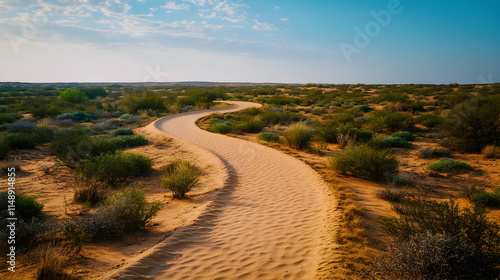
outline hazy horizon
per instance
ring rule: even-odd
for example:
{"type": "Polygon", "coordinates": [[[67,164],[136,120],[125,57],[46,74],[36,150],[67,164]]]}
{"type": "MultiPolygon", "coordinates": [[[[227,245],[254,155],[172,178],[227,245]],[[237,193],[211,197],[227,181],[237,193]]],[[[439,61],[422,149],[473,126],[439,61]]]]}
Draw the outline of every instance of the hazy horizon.
{"type": "Polygon", "coordinates": [[[403,0],[371,1],[317,1],[313,3],[304,1],[186,0],[159,1],[145,0],[126,1],[122,0],[22,0],[13,2],[0,0],[0,82],[66,82],[99,83],[170,82],[193,81],[224,83],[293,83],[368,84],[471,84],[499,82],[500,40],[498,36],[500,21],[496,14],[500,9],[500,2],[452,1],[448,0],[436,2],[403,0]]]}

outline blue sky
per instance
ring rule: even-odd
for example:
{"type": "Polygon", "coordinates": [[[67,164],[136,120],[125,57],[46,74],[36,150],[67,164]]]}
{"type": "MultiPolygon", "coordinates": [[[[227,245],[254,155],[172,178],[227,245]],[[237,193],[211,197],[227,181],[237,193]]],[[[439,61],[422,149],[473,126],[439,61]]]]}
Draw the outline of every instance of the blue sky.
{"type": "Polygon", "coordinates": [[[52,82],[61,81],[101,82],[184,81],[267,82],[292,83],[322,82],[327,83],[479,83],[500,82],[500,1],[402,0],[365,1],[331,0],[302,1],[292,0],[175,0],[169,1],[141,0],[0,0],[0,81],[52,82]]]}

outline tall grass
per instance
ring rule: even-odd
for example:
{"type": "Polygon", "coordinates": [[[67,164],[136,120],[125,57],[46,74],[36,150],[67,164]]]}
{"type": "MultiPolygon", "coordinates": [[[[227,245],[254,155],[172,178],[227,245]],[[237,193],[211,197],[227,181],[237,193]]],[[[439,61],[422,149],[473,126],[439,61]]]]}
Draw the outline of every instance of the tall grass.
{"type": "Polygon", "coordinates": [[[162,174],[161,179],[162,186],[168,189],[172,192],[174,198],[183,198],[187,192],[188,192],[197,184],[199,180],[199,176],[197,168],[188,161],[178,159],[173,162],[166,167],[162,174]]]}
{"type": "Polygon", "coordinates": [[[297,123],[292,125],[285,131],[283,135],[285,138],[288,145],[292,148],[301,150],[306,149],[309,145],[312,139],[315,134],[314,130],[303,123],[297,123]]]}

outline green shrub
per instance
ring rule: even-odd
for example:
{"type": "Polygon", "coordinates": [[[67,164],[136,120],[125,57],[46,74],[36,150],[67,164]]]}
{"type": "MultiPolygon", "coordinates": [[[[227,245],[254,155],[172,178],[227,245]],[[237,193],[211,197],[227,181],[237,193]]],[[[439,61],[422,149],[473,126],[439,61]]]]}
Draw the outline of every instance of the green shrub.
{"type": "Polygon", "coordinates": [[[356,147],[352,147],[336,155],[329,160],[329,167],[343,174],[347,174],[361,178],[370,179],[382,179],[385,175],[398,172],[398,167],[399,163],[395,156],[392,155],[390,150],[379,150],[366,145],[356,147]]]}
{"type": "Polygon", "coordinates": [[[367,143],[367,145],[373,148],[380,149],[386,149],[385,141],[387,138],[381,135],[377,134],[371,138],[367,143]]]}
{"type": "Polygon", "coordinates": [[[309,146],[310,142],[315,134],[315,131],[311,128],[302,123],[297,123],[287,128],[283,134],[286,140],[288,145],[292,148],[301,150],[306,148],[309,146]]]}
{"type": "Polygon", "coordinates": [[[148,144],[148,142],[143,136],[139,135],[126,135],[124,136],[120,136],[116,137],[118,140],[126,142],[126,146],[130,148],[139,146],[143,146],[148,144]]]}
{"type": "Polygon", "coordinates": [[[391,135],[393,137],[399,137],[406,141],[414,141],[416,137],[410,132],[406,131],[399,131],[401,132],[396,132],[391,135]]]}
{"type": "Polygon", "coordinates": [[[133,231],[145,227],[150,220],[157,214],[161,207],[159,202],[146,202],[145,193],[135,188],[131,188],[105,200],[103,207],[98,208],[94,214],[89,214],[78,219],[67,222],[63,225],[63,231],[69,239],[70,237],[84,233],[84,239],[99,240],[115,239],[127,231],[133,231]]]}
{"type": "Polygon", "coordinates": [[[239,132],[246,133],[257,133],[261,131],[267,125],[259,119],[258,118],[254,118],[247,121],[243,122],[236,123],[234,126],[234,130],[239,132]]]}
{"type": "Polygon", "coordinates": [[[11,123],[20,118],[19,115],[18,115],[14,113],[0,113],[0,124],[2,124],[11,123]]]}
{"type": "Polygon", "coordinates": [[[477,205],[488,206],[499,207],[500,205],[500,189],[496,189],[496,193],[491,193],[487,192],[484,190],[480,190],[470,196],[470,200],[475,204],[477,205]]]}
{"type": "Polygon", "coordinates": [[[35,136],[35,142],[41,144],[53,142],[55,135],[54,129],[47,127],[38,127],[34,129],[33,133],[35,136]]]}
{"type": "Polygon", "coordinates": [[[123,97],[118,105],[125,107],[129,111],[135,113],[140,110],[158,110],[160,111],[165,109],[164,100],[160,94],[157,94],[151,91],[144,91],[146,92],[132,94],[128,94],[123,97]]]}
{"type": "Polygon", "coordinates": [[[188,161],[178,159],[173,162],[166,167],[162,174],[161,178],[162,186],[168,189],[172,192],[174,198],[183,198],[187,192],[188,192],[198,183],[199,179],[198,169],[188,161]]]}
{"type": "Polygon", "coordinates": [[[403,139],[399,137],[395,136],[391,136],[391,137],[384,139],[383,144],[385,147],[390,148],[408,148],[408,149],[412,148],[412,144],[403,139]]]}
{"type": "Polygon", "coordinates": [[[74,87],[72,88],[67,89],[60,93],[59,98],[62,100],[76,103],[81,102],[82,102],[88,99],[86,95],[81,91],[74,87]]]}
{"type": "Polygon", "coordinates": [[[141,175],[149,171],[152,165],[152,160],[146,156],[132,153],[123,153],[118,151],[113,154],[103,154],[99,156],[92,157],[81,160],[76,166],[76,174],[84,177],[85,178],[90,178],[94,177],[110,184],[115,184],[128,178],[141,175]]]}
{"type": "Polygon", "coordinates": [[[19,132],[21,133],[11,133],[6,135],[7,141],[10,148],[17,149],[33,149],[35,148],[36,136],[35,134],[23,132],[19,132]]]}
{"type": "Polygon", "coordinates": [[[117,129],[113,131],[113,134],[116,135],[133,135],[133,130],[130,128],[124,128],[120,129],[117,129]]]}
{"type": "Polygon", "coordinates": [[[443,158],[438,161],[432,163],[428,165],[428,168],[435,171],[440,172],[448,173],[448,172],[464,170],[473,170],[473,169],[469,164],[455,160],[447,158],[443,158]]]}
{"type": "Polygon", "coordinates": [[[382,130],[395,131],[410,131],[414,130],[414,123],[411,115],[405,114],[406,113],[383,111],[373,111],[367,118],[368,123],[372,130],[377,132],[382,130]]]}
{"type": "Polygon", "coordinates": [[[99,136],[97,137],[93,137],[89,138],[90,142],[90,146],[87,148],[87,152],[88,152],[86,156],[96,156],[107,153],[113,153],[120,150],[125,149],[128,145],[127,141],[119,137],[99,136]]]}
{"type": "Polygon", "coordinates": [[[65,129],[57,132],[51,145],[51,150],[54,155],[68,166],[73,167],[75,163],[88,155],[91,151],[91,138],[84,133],[82,129],[76,128],[72,128],[70,129],[65,129]]]}
{"type": "Polygon", "coordinates": [[[462,243],[471,247],[478,251],[487,255],[498,256],[500,249],[500,227],[497,223],[492,222],[487,219],[485,209],[481,207],[467,208],[461,209],[458,204],[454,200],[439,202],[423,199],[412,200],[401,204],[393,205],[394,209],[397,213],[399,217],[381,217],[380,222],[382,230],[389,235],[399,240],[408,240],[411,236],[428,232],[435,234],[447,234],[459,238],[462,243]]]}
{"type": "Polygon", "coordinates": [[[210,131],[211,131],[215,133],[226,134],[231,132],[232,131],[233,123],[231,122],[226,121],[223,121],[212,124],[210,131]]]}
{"type": "Polygon", "coordinates": [[[160,202],[147,202],[146,193],[140,190],[136,187],[132,187],[125,190],[118,194],[106,199],[104,203],[104,208],[108,208],[112,207],[122,209],[126,218],[123,222],[126,230],[133,231],[146,227],[148,223],[157,213],[161,208],[160,202]]]}
{"type": "Polygon", "coordinates": [[[434,114],[425,114],[418,117],[417,120],[418,123],[428,128],[433,128],[438,126],[442,124],[444,120],[441,116],[438,115],[433,113],[434,114]]]}
{"type": "Polygon", "coordinates": [[[83,121],[88,122],[94,120],[94,117],[91,115],[84,112],[80,110],[78,111],[77,111],[71,115],[71,119],[74,121],[81,122],[83,121]]]}
{"type": "Polygon", "coordinates": [[[398,176],[393,176],[391,180],[391,183],[396,186],[413,186],[415,185],[412,181],[402,178],[398,176]]]}
{"type": "Polygon", "coordinates": [[[493,95],[487,98],[478,97],[460,104],[453,109],[444,126],[448,136],[448,144],[454,148],[466,152],[480,152],[485,147],[489,145],[500,145],[500,99],[495,99],[493,95]]]}
{"type": "Polygon", "coordinates": [[[354,110],[362,112],[369,112],[373,110],[372,108],[366,105],[362,105],[355,107],[354,110]]]}
{"type": "Polygon", "coordinates": [[[376,260],[374,266],[374,270],[381,274],[382,279],[492,279],[496,279],[491,260],[481,252],[476,250],[471,246],[463,243],[458,237],[442,233],[437,233],[425,232],[409,236],[408,240],[397,240],[389,246],[389,250],[376,260]]]}
{"type": "Polygon", "coordinates": [[[275,133],[267,132],[263,132],[259,134],[258,137],[260,140],[268,142],[279,142],[280,138],[279,135],[273,134],[275,133]]]}
{"type": "Polygon", "coordinates": [[[40,213],[44,206],[43,204],[37,202],[35,198],[31,196],[19,195],[17,195],[15,199],[16,209],[16,215],[20,218],[26,220],[36,216],[40,213]]]}

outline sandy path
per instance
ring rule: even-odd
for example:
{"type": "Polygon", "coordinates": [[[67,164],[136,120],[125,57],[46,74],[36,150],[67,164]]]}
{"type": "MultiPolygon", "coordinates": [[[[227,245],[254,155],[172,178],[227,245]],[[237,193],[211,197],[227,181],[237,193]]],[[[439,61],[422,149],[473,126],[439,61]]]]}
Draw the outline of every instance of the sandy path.
{"type": "MultiPolygon", "coordinates": [[[[228,170],[229,176],[224,187],[217,191],[211,204],[207,206],[199,217],[189,225],[178,229],[166,240],[148,251],[146,255],[113,274],[111,278],[130,279],[311,279],[331,277],[333,263],[337,262],[335,237],[336,223],[335,200],[329,193],[327,184],[306,164],[279,151],[257,144],[200,130],[194,123],[198,119],[215,111],[211,110],[192,112],[163,118],[150,125],[152,129],[157,128],[175,138],[195,145],[219,157],[228,170]]],[[[219,112],[228,112],[261,105],[245,102],[232,102],[237,106],[215,110],[219,112]]]]}

